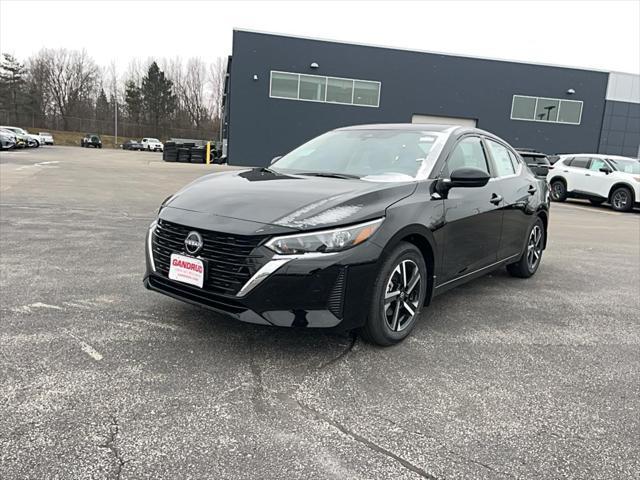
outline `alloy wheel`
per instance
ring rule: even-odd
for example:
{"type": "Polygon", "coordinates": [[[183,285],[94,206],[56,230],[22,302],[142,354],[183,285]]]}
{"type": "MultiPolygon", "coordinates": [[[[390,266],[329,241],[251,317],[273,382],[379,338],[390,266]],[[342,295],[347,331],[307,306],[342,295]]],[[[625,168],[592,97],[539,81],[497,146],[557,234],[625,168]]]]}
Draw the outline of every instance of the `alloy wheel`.
{"type": "Polygon", "coordinates": [[[613,206],[617,209],[623,209],[626,207],[627,203],[629,200],[627,192],[623,189],[621,189],[614,194],[612,201],[613,206]]]}
{"type": "Polygon", "coordinates": [[[414,261],[406,259],[400,262],[391,273],[385,291],[383,315],[388,326],[392,331],[398,332],[403,330],[411,324],[419,309],[420,296],[421,286],[420,282],[422,281],[418,265],[414,261]]]}
{"type": "Polygon", "coordinates": [[[552,193],[553,199],[556,200],[561,199],[564,193],[564,187],[562,183],[560,182],[556,182],[553,184],[552,193]]]}
{"type": "Polygon", "coordinates": [[[530,234],[527,246],[527,263],[530,270],[533,271],[537,266],[541,256],[542,252],[542,230],[539,225],[535,225],[532,230],[530,234]]]}

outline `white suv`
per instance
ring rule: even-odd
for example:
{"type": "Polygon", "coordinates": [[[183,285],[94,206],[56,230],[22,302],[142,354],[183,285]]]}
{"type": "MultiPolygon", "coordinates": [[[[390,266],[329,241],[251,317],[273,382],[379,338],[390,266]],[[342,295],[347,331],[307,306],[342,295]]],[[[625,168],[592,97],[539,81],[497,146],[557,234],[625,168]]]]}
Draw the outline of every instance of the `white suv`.
{"type": "Polygon", "coordinates": [[[152,138],[143,138],[141,142],[144,150],[153,151],[163,151],[163,145],[158,139],[152,138]]]}
{"type": "Polygon", "coordinates": [[[609,202],[614,211],[630,211],[635,204],[640,204],[640,161],[632,158],[609,155],[587,154],[577,154],[575,155],[562,155],[549,171],[547,178],[551,188],[551,198],[556,201],[563,201],[569,198],[582,198],[589,199],[595,206],[605,202],[609,202]]]}

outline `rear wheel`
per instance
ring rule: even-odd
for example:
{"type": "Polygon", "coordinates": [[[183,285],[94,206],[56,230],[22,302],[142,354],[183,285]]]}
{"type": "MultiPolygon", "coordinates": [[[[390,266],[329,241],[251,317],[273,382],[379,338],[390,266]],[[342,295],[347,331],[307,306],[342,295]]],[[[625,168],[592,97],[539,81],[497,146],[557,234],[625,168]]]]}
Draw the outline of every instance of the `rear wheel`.
{"type": "Polygon", "coordinates": [[[546,234],[543,222],[539,217],[529,231],[526,249],[518,261],[514,263],[507,265],[508,272],[513,276],[521,278],[528,278],[535,274],[539,266],[541,261],[544,243],[546,234]]]}
{"type": "Polygon", "coordinates": [[[367,321],[361,332],[364,339],[371,343],[383,346],[388,346],[399,342],[408,336],[414,327],[425,300],[427,281],[427,270],[421,251],[414,245],[403,241],[385,258],[374,283],[372,300],[367,321]]]}
{"type": "Polygon", "coordinates": [[[551,183],[551,196],[554,201],[562,202],[566,200],[567,196],[567,190],[564,181],[560,180],[553,180],[551,183]]]}
{"type": "Polygon", "coordinates": [[[626,187],[619,187],[612,193],[611,198],[611,205],[613,210],[618,211],[622,211],[626,212],[631,210],[633,207],[633,196],[631,191],[626,187]]]}

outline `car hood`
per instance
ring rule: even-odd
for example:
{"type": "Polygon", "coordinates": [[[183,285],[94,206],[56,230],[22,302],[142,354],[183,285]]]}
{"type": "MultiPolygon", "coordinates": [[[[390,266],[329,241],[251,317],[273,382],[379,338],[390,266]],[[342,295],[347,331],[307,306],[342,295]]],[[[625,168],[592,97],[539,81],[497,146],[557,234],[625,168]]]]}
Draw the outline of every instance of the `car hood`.
{"type": "Polygon", "coordinates": [[[164,204],[168,207],[299,230],[317,229],[353,223],[383,216],[387,207],[413,193],[416,187],[416,181],[396,183],[282,174],[275,173],[265,169],[248,170],[218,173],[205,176],[186,186],[164,204]]]}

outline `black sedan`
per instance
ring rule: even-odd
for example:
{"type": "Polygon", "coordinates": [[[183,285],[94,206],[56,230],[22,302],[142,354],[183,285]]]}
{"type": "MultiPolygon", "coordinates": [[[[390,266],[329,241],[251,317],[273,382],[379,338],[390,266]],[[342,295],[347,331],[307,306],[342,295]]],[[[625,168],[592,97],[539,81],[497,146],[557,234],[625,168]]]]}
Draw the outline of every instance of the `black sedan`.
{"type": "Polygon", "coordinates": [[[215,173],[198,179],[164,201],[147,234],[145,287],[184,301],[204,306],[243,321],[267,325],[359,330],[367,340],[382,345],[396,344],[411,333],[422,309],[438,294],[505,265],[513,276],[528,278],[538,270],[545,246],[549,211],[549,194],[545,182],[536,178],[509,144],[488,132],[467,127],[404,124],[348,127],[325,133],[278,159],[270,167],[215,173]]]}
{"type": "Polygon", "coordinates": [[[142,143],[136,140],[132,139],[128,140],[122,144],[122,149],[125,150],[129,150],[142,151],[143,147],[142,143]]]}

